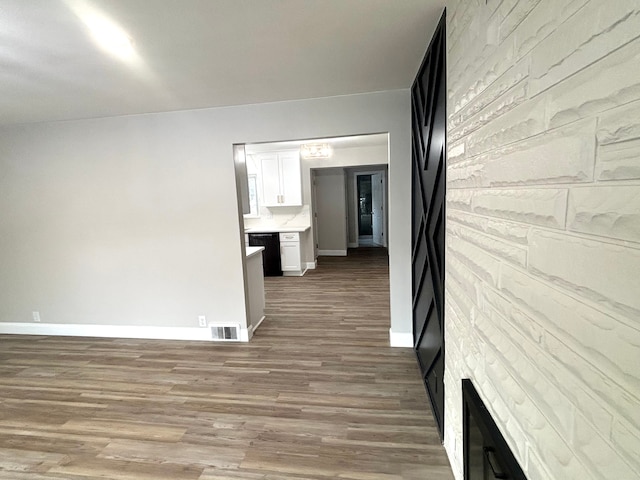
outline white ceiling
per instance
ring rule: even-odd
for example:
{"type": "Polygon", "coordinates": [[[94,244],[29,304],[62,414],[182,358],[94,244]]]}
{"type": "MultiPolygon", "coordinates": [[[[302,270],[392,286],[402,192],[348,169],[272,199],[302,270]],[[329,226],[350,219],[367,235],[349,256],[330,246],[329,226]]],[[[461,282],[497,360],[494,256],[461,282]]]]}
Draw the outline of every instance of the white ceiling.
{"type": "Polygon", "coordinates": [[[0,0],[0,125],[74,119],[331,96],[410,87],[444,5],[444,0],[0,0]],[[108,55],[98,48],[75,12],[78,6],[95,8],[123,28],[132,39],[138,56],[137,63],[126,63],[108,55]]]}
{"type": "Polygon", "coordinates": [[[388,134],[374,134],[325,138],[308,139],[287,141],[249,144],[244,145],[246,154],[254,154],[292,149],[297,149],[304,144],[329,144],[333,149],[338,148],[350,148],[373,147],[387,146],[388,142],[388,134]]]}

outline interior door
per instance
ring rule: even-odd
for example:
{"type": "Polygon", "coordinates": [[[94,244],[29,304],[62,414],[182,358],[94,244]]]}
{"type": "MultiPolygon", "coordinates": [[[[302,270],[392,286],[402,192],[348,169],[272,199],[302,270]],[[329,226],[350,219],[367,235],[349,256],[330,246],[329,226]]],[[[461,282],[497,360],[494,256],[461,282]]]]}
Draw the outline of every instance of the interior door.
{"type": "Polygon", "coordinates": [[[444,441],[444,369],[445,361],[444,326],[444,266],[446,143],[446,73],[445,16],[444,12],[432,39],[412,88],[412,252],[413,320],[414,346],[440,436],[444,441]]]}
{"type": "Polygon", "coordinates": [[[383,203],[384,199],[383,194],[383,181],[381,173],[371,174],[372,204],[372,228],[373,232],[372,235],[374,244],[379,245],[383,245],[383,238],[382,236],[384,219],[383,216],[383,203]]]}

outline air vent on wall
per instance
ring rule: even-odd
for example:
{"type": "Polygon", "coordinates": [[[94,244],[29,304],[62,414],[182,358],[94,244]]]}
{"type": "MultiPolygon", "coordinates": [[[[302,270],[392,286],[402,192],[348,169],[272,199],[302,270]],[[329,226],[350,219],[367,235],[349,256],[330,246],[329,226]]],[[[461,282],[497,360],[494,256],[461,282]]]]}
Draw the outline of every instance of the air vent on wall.
{"type": "Polygon", "coordinates": [[[213,340],[224,341],[237,341],[239,338],[239,325],[220,325],[216,326],[211,326],[212,338],[213,340]]]}

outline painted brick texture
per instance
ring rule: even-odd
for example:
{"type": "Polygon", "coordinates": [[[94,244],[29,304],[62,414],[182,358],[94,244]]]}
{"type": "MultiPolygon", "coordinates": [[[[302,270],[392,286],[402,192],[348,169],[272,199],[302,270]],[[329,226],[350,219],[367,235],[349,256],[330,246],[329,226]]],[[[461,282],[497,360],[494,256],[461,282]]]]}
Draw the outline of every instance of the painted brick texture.
{"type": "Polygon", "coordinates": [[[449,0],[447,5],[448,121],[446,316],[446,392],[445,445],[458,480],[462,480],[462,445],[461,378],[472,379],[530,480],[630,480],[640,478],[640,1],[631,0],[449,0]]]}

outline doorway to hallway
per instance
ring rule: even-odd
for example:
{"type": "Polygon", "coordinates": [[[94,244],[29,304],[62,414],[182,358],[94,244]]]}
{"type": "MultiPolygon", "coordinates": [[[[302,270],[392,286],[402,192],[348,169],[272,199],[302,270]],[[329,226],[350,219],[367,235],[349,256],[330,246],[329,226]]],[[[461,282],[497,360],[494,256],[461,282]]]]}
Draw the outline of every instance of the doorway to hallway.
{"type": "Polygon", "coordinates": [[[383,171],[371,174],[356,174],[357,210],[357,221],[358,243],[358,247],[379,246],[385,246],[386,242],[384,236],[386,220],[384,216],[385,208],[385,198],[384,194],[385,188],[383,171]]]}
{"type": "Polygon", "coordinates": [[[372,202],[371,179],[371,175],[357,175],[357,182],[358,208],[358,233],[360,238],[367,237],[372,237],[373,233],[372,220],[372,202]]]}
{"type": "MultiPolygon", "coordinates": [[[[243,145],[247,175],[253,175],[255,183],[255,207],[246,209],[249,213],[242,217],[242,229],[278,231],[281,227],[285,229],[300,228],[298,252],[301,264],[306,270],[304,276],[294,278],[297,286],[326,260],[330,263],[331,257],[338,258],[352,257],[358,247],[381,246],[379,254],[387,257],[386,243],[387,210],[386,205],[389,156],[389,143],[387,133],[357,136],[285,141],[243,145]],[[262,157],[272,156],[286,155],[297,156],[301,174],[289,175],[286,179],[279,177],[279,183],[299,180],[300,204],[282,206],[265,200],[265,188],[271,177],[265,175],[265,162],[262,157]],[[366,209],[370,224],[369,241],[364,234],[362,246],[358,239],[358,208],[357,179],[359,175],[369,181],[366,209]],[[309,145],[324,145],[326,152],[316,156],[306,154],[309,145]]],[[[363,317],[362,322],[366,325],[367,319],[363,317]]],[[[270,319],[266,318],[263,328],[270,319]]]]}

